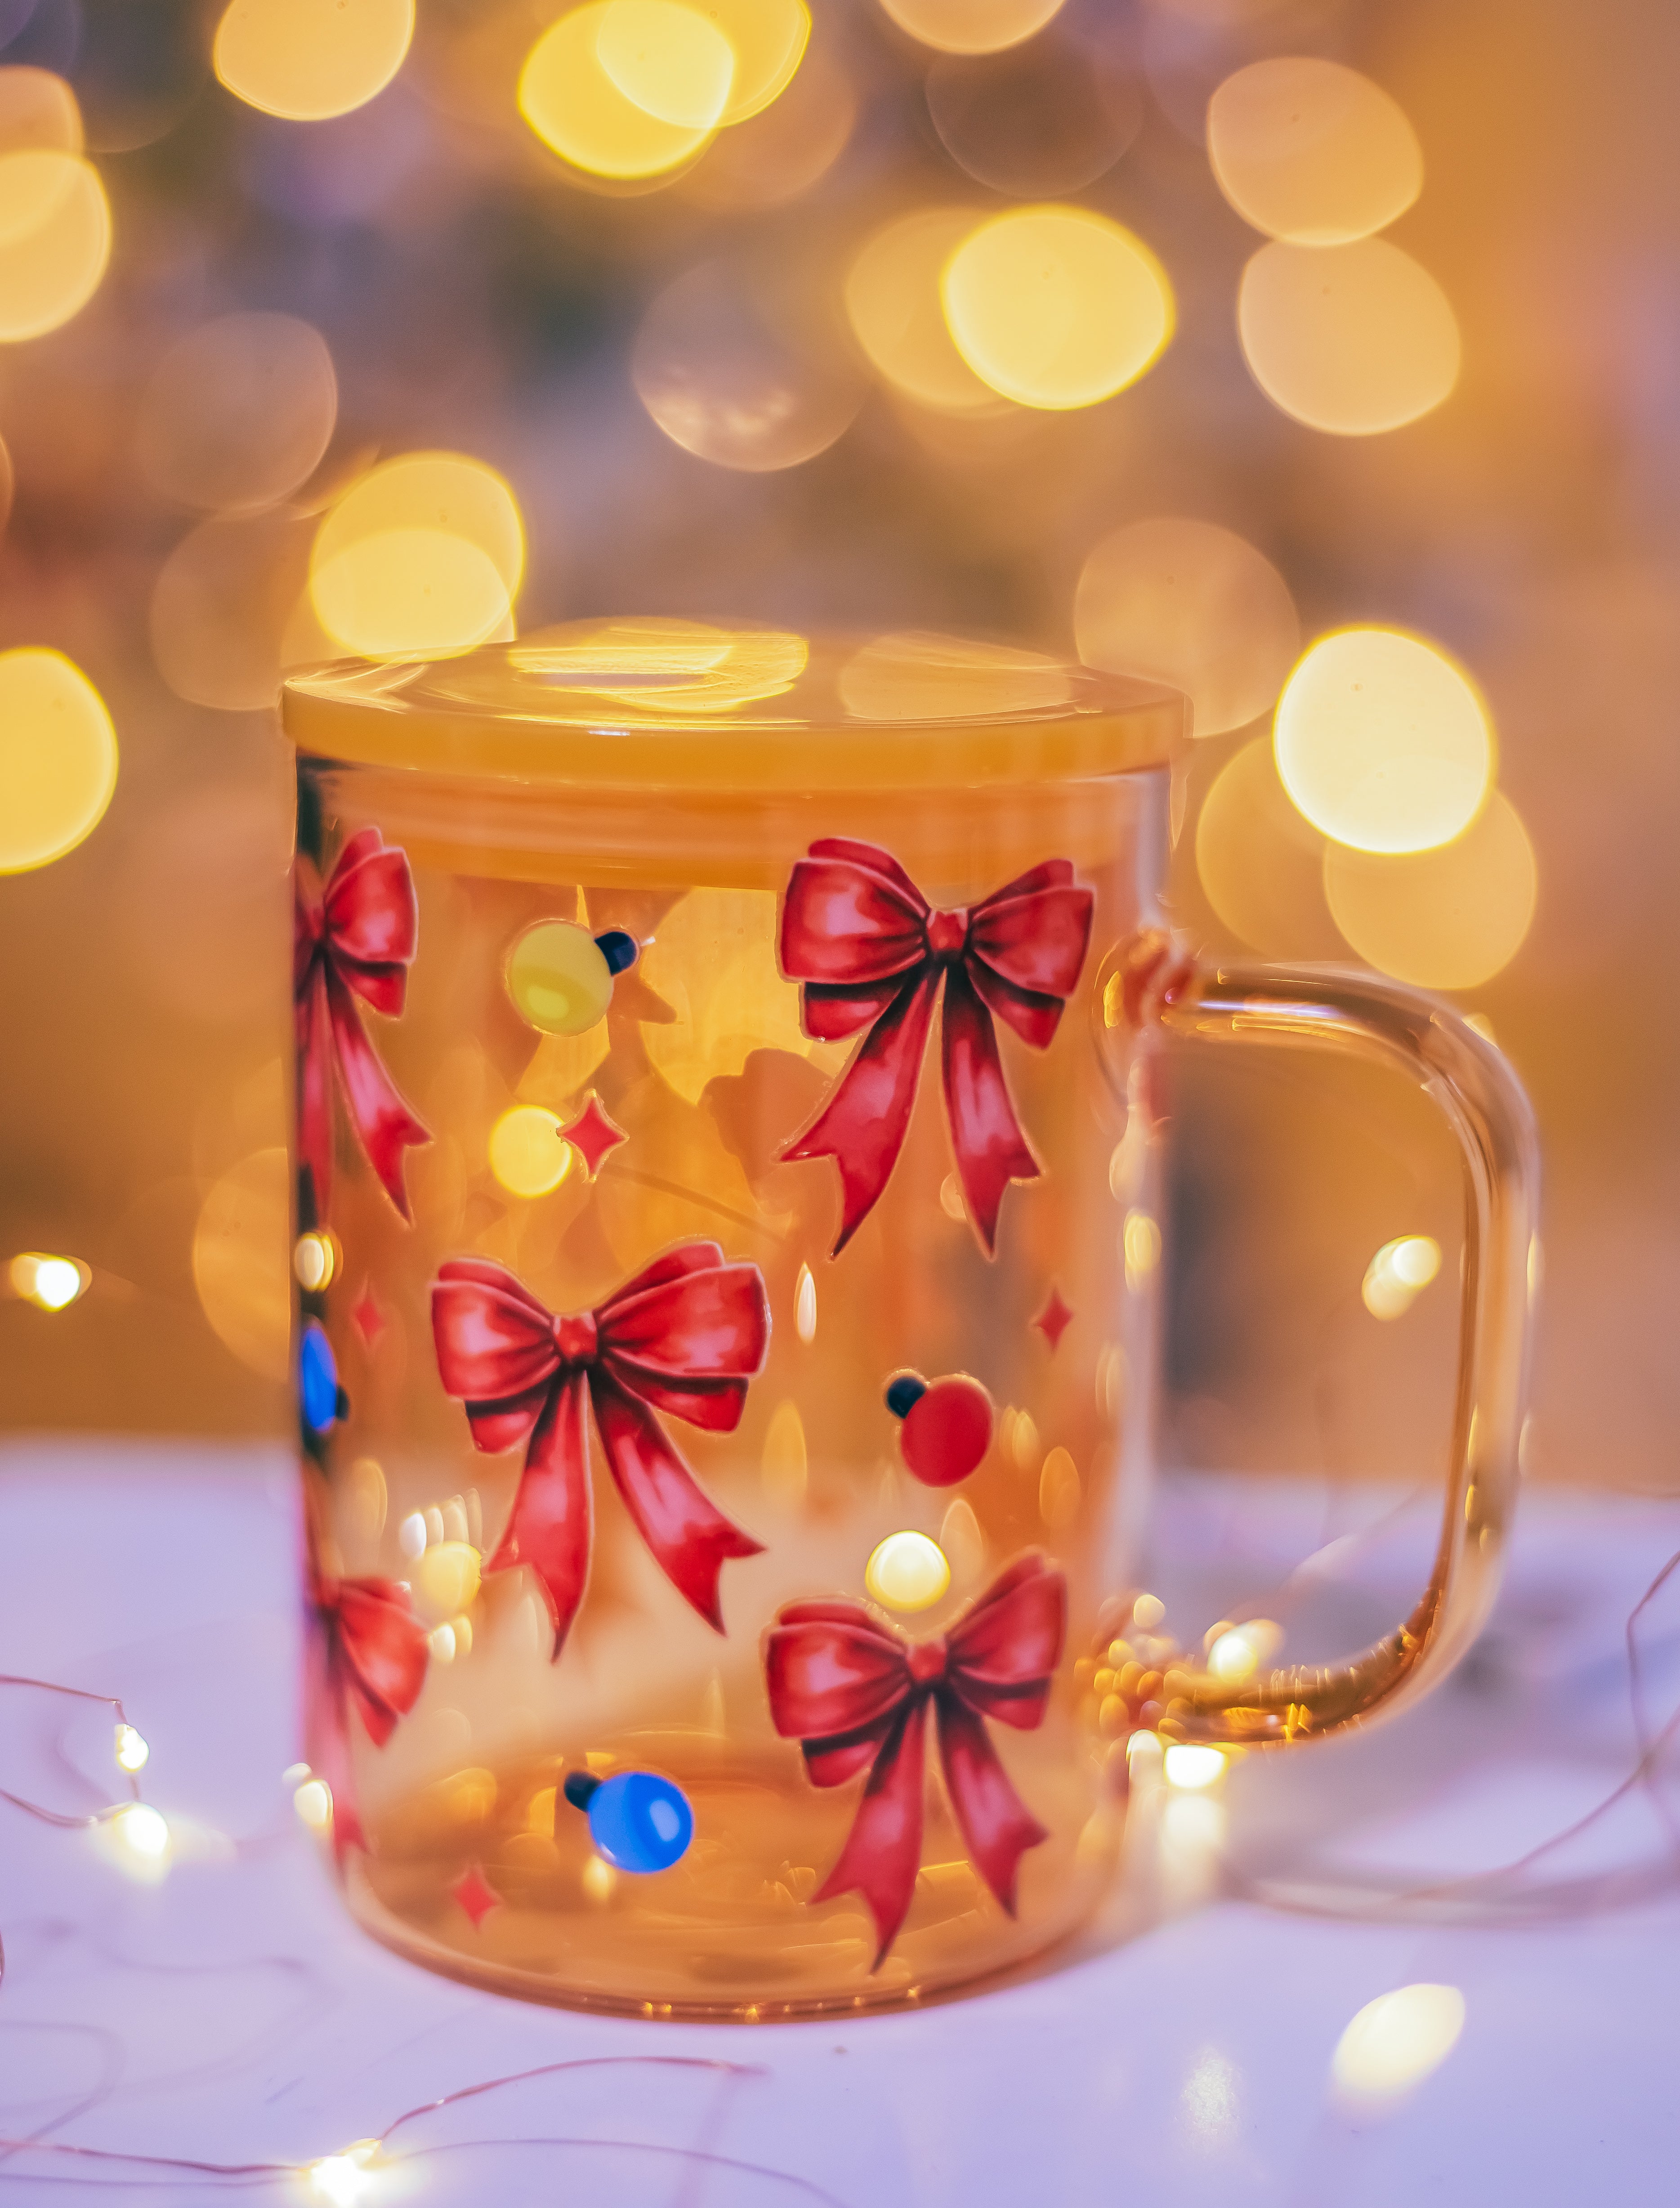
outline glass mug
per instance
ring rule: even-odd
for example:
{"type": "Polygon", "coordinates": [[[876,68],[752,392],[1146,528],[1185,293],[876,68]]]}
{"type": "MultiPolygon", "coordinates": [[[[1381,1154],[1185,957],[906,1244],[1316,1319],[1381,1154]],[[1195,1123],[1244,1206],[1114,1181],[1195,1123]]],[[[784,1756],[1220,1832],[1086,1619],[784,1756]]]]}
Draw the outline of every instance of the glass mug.
{"type": "Polygon", "coordinates": [[[577,624],[436,663],[328,669],[288,682],[284,721],[298,752],[296,935],[298,1373],[311,1600],[304,1807],[326,1828],[351,1911],[378,1938],[437,1970],[527,1997],[649,2014],[761,2018],[896,2003],[999,1971],[1061,1939],[1098,1905],[1119,1859],[1131,1737],[1255,1746],[1313,1738],[1416,1699],[1467,1647],[1492,1600],[1523,1413],[1536,1172],[1528,1110],[1504,1059],[1449,1010],[1377,980],[1266,968],[1198,972],[1154,924],[1182,699],[1035,655],[912,634],[841,644],[747,627],[632,620],[577,624]],[[1157,1351],[1161,1144],[1149,1101],[1160,1033],[1305,1043],[1382,1060],[1426,1088],[1461,1142],[1467,1193],[1462,1338],[1446,1509],[1433,1575],[1403,1623],[1343,1665],[1223,1677],[1155,1642],[1134,1610],[1157,1351]]]}

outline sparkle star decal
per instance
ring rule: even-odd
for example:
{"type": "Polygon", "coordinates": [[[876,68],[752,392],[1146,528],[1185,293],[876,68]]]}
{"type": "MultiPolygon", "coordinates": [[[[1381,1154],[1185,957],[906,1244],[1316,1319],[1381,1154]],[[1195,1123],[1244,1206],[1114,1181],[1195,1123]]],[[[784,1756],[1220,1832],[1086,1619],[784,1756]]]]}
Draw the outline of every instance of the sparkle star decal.
{"type": "Polygon", "coordinates": [[[374,1293],[370,1282],[365,1281],[357,1301],[351,1307],[350,1316],[369,1351],[373,1352],[388,1322],[374,1293]]]}
{"type": "Polygon", "coordinates": [[[479,1863],[471,1863],[450,1888],[451,1894],[471,1921],[475,1931],[480,1928],[486,1915],[501,1904],[501,1897],[488,1884],[479,1863]]]}
{"type": "Polygon", "coordinates": [[[1053,1354],[1064,1332],[1075,1315],[1062,1298],[1058,1288],[1053,1284],[1048,1298],[1043,1308],[1029,1323],[1043,1335],[1053,1354]]]}
{"type": "Polygon", "coordinates": [[[597,1095],[591,1092],[587,1106],[573,1124],[560,1130],[562,1138],[570,1143],[583,1158],[590,1178],[595,1179],[605,1157],[627,1137],[606,1113],[597,1095]]]}

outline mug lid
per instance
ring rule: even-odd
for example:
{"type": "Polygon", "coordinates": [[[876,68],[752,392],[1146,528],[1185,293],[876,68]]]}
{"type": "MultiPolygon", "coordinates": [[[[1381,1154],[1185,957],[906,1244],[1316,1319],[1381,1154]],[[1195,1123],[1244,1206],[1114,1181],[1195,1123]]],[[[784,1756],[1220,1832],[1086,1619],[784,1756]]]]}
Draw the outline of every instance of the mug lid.
{"type": "Polygon", "coordinates": [[[1189,725],[1188,701],[1170,688],[1009,645],[918,631],[826,639],[744,623],[624,616],[576,621],[447,657],[341,663],[293,673],[282,687],[283,725],[301,751],[347,762],[543,784],[768,791],[911,788],[1088,777],[1161,765],[1189,725]]]}

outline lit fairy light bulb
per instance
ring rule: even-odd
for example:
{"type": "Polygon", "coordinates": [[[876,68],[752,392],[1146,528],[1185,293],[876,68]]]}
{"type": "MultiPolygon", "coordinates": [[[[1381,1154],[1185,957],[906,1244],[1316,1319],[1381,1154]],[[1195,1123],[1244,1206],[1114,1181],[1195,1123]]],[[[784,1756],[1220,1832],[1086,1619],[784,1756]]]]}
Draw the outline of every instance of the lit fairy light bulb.
{"type": "Polygon", "coordinates": [[[422,1557],[427,1546],[429,1535],[425,1513],[417,1510],[406,1515],[399,1523],[398,1530],[398,1545],[400,1553],[405,1560],[412,1562],[422,1557]]]}
{"type": "Polygon", "coordinates": [[[1220,1748],[1197,1743],[1173,1743],[1165,1747],[1163,1772],[1169,1786],[1187,1791],[1199,1791],[1214,1785],[1223,1777],[1227,1761],[1220,1748]]]}
{"type": "Polygon", "coordinates": [[[293,1250],[293,1273],[305,1292],[319,1293],[324,1290],[334,1276],[338,1263],[338,1253],[334,1239],[327,1233],[310,1231],[299,1236],[293,1250]]]}
{"type": "Polygon", "coordinates": [[[1231,1628],[1215,1636],[1208,1652],[1208,1667],[1216,1677],[1229,1683],[1239,1683],[1252,1676],[1275,1653],[1281,1640],[1281,1630],[1273,1620],[1256,1619],[1231,1628]]]}
{"type": "Polygon", "coordinates": [[[1485,708],[1469,677],[1444,651],[1421,638],[1383,628],[1355,627],[1330,633],[1312,645],[1293,670],[1279,700],[1273,729],[1278,774],[1291,800],[1309,822],[1335,842],[1372,853],[1410,854],[1449,843],[1467,829],[1483,807],[1495,768],[1495,741],[1485,708]]]}
{"type": "Polygon", "coordinates": [[[333,1814],[332,1794],[325,1781],[309,1776],[294,1789],[293,1807],[300,1820],[313,1831],[325,1831],[331,1824],[333,1814]]]}
{"type": "Polygon", "coordinates": [[[1359,2009],[1343,2032],[1332,2057],[1331,2075],[1338,2091],[1353,2102],[1395,2102],[1441,2066],[1455,2046],[1463,2029],[1467,2007],[1461,1992],[1451,1985],[1415,1983],[1380,1996],[1359,2009]]]}
{"type": "Polygon", "coordinates": [[[813,1341],[817,1325],[817,1303],[815,1281],[808,1264],[801,1263],[797,1278],[795,1316],[795,1331],[801,1342],[808,1345],[813,1341]]]}
{"type": "Polygon", "coordinates": [[[379,2141],[365,2139],[303,2166],[303,2173],[309,2183],[312,2197],[333,2208],[360,2208],[373,2197],[374,2180],[370,2167],[379,2152],[379,2141]]]}
{"type": "Polygon", "coordinates": [[[870,1594],[885,1606],[907,1614],[928,1608],[941,1599],[951,1583],[951,1567],[939,1544],[919,1532],[906,1529],[887,1536],[873,1551],[865,1568],[865,1585],[870,1594]]]}
{"type": "Polygon", "coordinates": [[[18,1297],[46,1311],[60,1311],[79,1299],[91,1282],[91,1271],[75,1259],[29,1251],[13,1257],[8,1272],[13,1290],[18,1297]]]}
{"type": "Polygon", "coordinates": [[[140,1869],[154,1869],[161,1866],[170,1851],[171,1836],[167,1821],[158,1810],[147,1803],[131,1803],[120,1809],[111,1821],[116,1836],[140,1869]]]}
{"type": "Polygon", "coordinates": [[[115,1727],[114,1757],[119,1768],[129,1774],[137,1773],[145,1767],[149,1758],[149,1744],[137,1729],[126,1723],[120,1723],[115,1727]]]}

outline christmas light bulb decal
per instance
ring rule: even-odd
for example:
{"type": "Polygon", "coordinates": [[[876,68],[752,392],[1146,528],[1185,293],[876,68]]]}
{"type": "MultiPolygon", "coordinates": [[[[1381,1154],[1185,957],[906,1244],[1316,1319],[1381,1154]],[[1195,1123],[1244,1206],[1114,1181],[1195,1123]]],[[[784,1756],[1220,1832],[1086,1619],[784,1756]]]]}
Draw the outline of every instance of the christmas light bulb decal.
{"type": "Polygon", "coordinates": [[[348,1413],[349,1403],[339,1384],[335,1359],[328,1336],[318,1321],[311,1320],[305,1323],[299,1343],[297,1369],[298,1396],[304,1423],[313,1435],[322,1436],[348,1413]]]}
{"type": "Polygon", "coordinates": [[[991,1448],[995,1413],[989,1393],[968,1375],[946,1376],[930,1383],[914,1371],[896,1375],[885,1391],[887,1407],[901,1422],[900,1450],[907,1468],[927,1486],[942,1488],[957,1484],[978,1468],[991,1448]]]}
{"type": "Polygon", "coordinates": [[[561,1789],[565,1801],[587,1815],[591,1839],[598,1854],[615,1869],[645,1875],[671,1868],[685,1855],[693,1835],[693,1808],[679,1787],[657,1774],[639,1771],[619,1772],[603,1781],[587,1771],[568,1773],[561,1789]]]}
{"type": "Polygon", "coordinates": [[[609,930],[596,937],[575,921],[543,920],[525,930],[513,945],[506,966],[506,986],[514,1006],[527,1024],[544,1034],[578,1036],[597,1024],[612,1004],[614,980],[635,964],[640,951],[636,939],[622,929],[609,930]]]}

